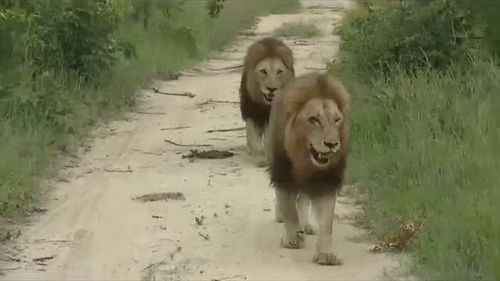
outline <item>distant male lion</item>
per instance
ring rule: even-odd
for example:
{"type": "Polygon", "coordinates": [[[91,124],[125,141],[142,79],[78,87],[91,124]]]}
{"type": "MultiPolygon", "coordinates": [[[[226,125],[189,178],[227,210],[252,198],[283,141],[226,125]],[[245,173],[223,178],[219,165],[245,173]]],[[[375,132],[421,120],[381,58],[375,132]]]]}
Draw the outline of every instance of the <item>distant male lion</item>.
{"type": "Polygon", "coordinates": [[[332,251],[332,231],[336,198],[343,182],[347,151],[347,129],[345,123],[349,97],[347,91],[341,83],[326,74],[312,73],[298,77],[285,88],[280,95],[275,98],[271,111],[265,147],[270,164],[269,171],[271,181],[276,191],[276,220],[284,220],[285,232],[280,244],[286,248],[302,248],[304,244],[304,232],[312,232],[308,217],[308,207],[311,202],[318,222],[318,232],[317,251],[313,261],[325,265],[338,265],[342,262],[332,251]]]}
{"type": "Polygon", "coordinates": [[[246,122],[247,145],[251,155],[258,158],[261,166],[265,165],[264,160],[263,140],[264,131],[267,126],[271,107],[273,99],[278,93],[280,89],[295,77],[293,53],[289,47],[281,41],[271,37],[267,37],[254,43],[248,48],[242,69],[242,75],[239,93],[240,93],[240,106],[242,117],[246,122]]]}

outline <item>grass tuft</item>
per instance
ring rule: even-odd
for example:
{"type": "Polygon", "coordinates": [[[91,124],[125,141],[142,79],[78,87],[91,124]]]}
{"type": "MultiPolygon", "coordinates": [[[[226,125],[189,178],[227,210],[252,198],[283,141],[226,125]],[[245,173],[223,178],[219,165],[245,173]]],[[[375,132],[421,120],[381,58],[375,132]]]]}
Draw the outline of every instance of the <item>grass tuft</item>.
{"type": "Polygon", "coordinates": [[[366,196],[363,202],[367,220],[382,243],[399,231],[401,219],[408,220],[416,217],[421,224],[411,242],[405,245],[405,249],[414,252],[416,257],[415,271],[430,279],[451,280],[462,280],[499,279],[498,263],[500,258],[500,211],[497,206],[500,196],[500,175],[497,168],[500,164],[500,130],[499,100],[496,94],[500,92],[500,70],[495,64],[488,62],[476,62],[467,70],[451,69],[446,75],[431,69],[422,69],[411,75],[401,73],[389,80],[377,80],[367,83],[356,81],[356,75],[341,73],[354,94],[351,124],[351,148],[353,155],[349,180],[362,183],[361,187],[366,196]]]}
{"type": "Polygon", "coordinates": [[[481,14],[474,14],[462,9],[464,4],[455,1],[405,1],[382,6],[378,1],[371,1],[375,5],[350,11],[339,32],[343,40],[338,62],[331,65],[331,71],[343,79],[352,93],[351,142],[352,159],[349,171],[349,180],[357,184],[363,193],[364,223],[372,229],[380,243],[378,250],[407,250],[414,255],[414,273],[419,274],[426,280],[500,280],[500,210],[497,205],[500,200],[500,175],[497,171],[500,164],[500,110],[500,98],[500,68],[487,49],[477,47],[485,42],[478,41],[483,25],[475,22],[481,14]],[[461,24],[458,33],[456,23],[461,24]]]}

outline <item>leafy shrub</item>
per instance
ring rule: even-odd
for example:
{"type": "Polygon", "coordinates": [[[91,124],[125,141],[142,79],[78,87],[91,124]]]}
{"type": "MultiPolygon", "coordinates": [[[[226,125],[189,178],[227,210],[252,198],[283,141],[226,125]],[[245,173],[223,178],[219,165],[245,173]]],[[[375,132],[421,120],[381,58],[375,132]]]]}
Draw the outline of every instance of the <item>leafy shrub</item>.
{"type": "MultiPolygon", "coordinates": [[[[108,0],[0,0],[0,157],[0,217],[24,211],[38,195],[41,187],[37,180],[49,176],[60,149],[75,145],[87,136],[89,127],[115,117],[121,110],[134,104],[135,93],[153,79],[170,79],[177,71],[221,46],[255,21],[256,16],[270,11],[283,13],[299,7],[299,0],[245,0],[219,1],[218,14],[223,7],[226,12],[213,19],[204,1],[108,0]],[[134,3],[151,3],[146,26],[134,20],[134,3]],[[120,59],[120,53],[134,54],[137,48],[137,58],[132,60],[120,59]]],[[[140,12],[137,20],[141,20],[145,12],[140,12]]]]}
{"type": "Polygon", "coordinates": [[[443,70],[453,63],[465,59],[469,53],[475,51],[477,44],[477,39],[482,29],[473,23],[470,13],[457,7],[454,3],[447,1],[402,1],[401,4],[384,4],[376,6],[370,5],[364,9],[350,14],[343,25],[336,30],[343,40],[342,46],[341,61],[349,61],[348,65],[365,74],[374,73],[381,73],[387,75],[396,71],[412,71],[424,65],[443,70]]]}
{"type": "Polygon", "coordinates": [[[38,74],[46,69],[68,72],[87,79],[96,76],[112,67],[117,60],[117,55],[121,50],[130,56],[130,46],[118,41],[113,38],[113,34],[118,26],[118,17],[113,7],[108,1],[100,0],[80,1],[76,0],[64,5],[59,1],[50,1],[49,4],[39,2],[35,7],[36,13],[30,15],[28,22],[28,31],[25,35],[27,52],[27,58],[38,74]],[[47,4],[51,9],[47,10],[47,4]]]}
{"type": "Polygon", "coordinates": [[[23,51],[19,46],[21,42],[19,36],[25,29],[25,15],[22,11],[15,9],[10,9],[6,8],[14,4],[9,4],[8,6],[8,2],[0,5],[0,64],[9,64],[13,65],[14,57],[18,57],[19,53],[23,51]]]}
{"type": "Polygon", "coordinates": [[[472,14],[479,24],[485,25],[484,37],[483,44],[486,50],[496,56],[500,55],[500,17],[497,16],[500,14],[500,1],[456,1],[457,5],[466,9],[472,14]]]}
{"type": "MultiPolygon", "coordinates": [[[[498,280],[500,276],[500,223],[497,203],[500,198],[498,166],[499,165],[500,117],[498,93],[500,89],[500,71],[497,61],[484,59],[490,55],[477,48],[480,39],[492,40],[483,36],[482,13],[467,12],[464,8],[474,4],[461,1],[401,1],[398,5],[370,6],[349,13],[346,23],[339,31],[345,41],[340,50],[342,76],[353,93],[353,110],[351,118],[353,162],[349,171],[351,179],[357,182],[365,195],[362,199],[366,215],[365,219],[380,239],[390,234],[400,218],[418,218],[422,223],[418,233],[408,246],[415,258],[414,269],[427,280],[498,280]]],[[[338,65],[332,65],[335,72],[338,65]]]]}
{"type": "Polygon", "coordinates": [[[224,7],[224,1],[226,0],[208,0],[207,4],[207,8],[211,17],[218,17],[221,11],[224,7]]]}

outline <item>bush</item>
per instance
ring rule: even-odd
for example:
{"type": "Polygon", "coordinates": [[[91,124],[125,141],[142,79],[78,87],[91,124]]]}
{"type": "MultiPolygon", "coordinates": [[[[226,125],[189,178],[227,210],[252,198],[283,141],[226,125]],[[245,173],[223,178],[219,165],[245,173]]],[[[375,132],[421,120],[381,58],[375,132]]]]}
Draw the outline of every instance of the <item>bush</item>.
{"type": "Polygon", "coordinates": [[[204,1],[173,1],[133,0],[129,1],[91,0],[32,0],[28,1],[0,0],[0,156],[0,216],[12,215],[24,211],[37,197],[40,187],[37,180],[50,176],[61,147],[65,151],[79,144],[92,126],[115,117],[122,110],[134,105],[135,93],[154,79],[171,79],[181,68],[202,58],[234,37],[242,29],[254,23],[257,15],[273,12],[286,12],[299,7],[299,0],[244,0],[218,1],[217,17],[212,17],[204,1]],[[127,52],[132,59],[123,59],[121,55],[127,52]]]}
{"type": "MultiPolygon", "coordinates": [[[[392,4],[355,10],[349,13],[344,26],[339,31],[345,41],[340,48],[341,65],[332,64],[331,70],[342,77],[353,94],[353,109],[351,119],[351,148],[353,156],[349,171],[350,180],[357,182],[366,196],[360,199],[364,202],[365,221],[382,242],[398,230],[400,220],[418,222],[417,234],[405,249],[413,251],[415,259],[414,270],[428,280],[500,280],[500,223],[497,203],[500,199],[500,177],[496,170],[499,165],[500,119],[498,92],[500,92],[500,71],[497,60],[487,58],[491,55],[477,46],[484,42],[491,48],[491,37],[479,42],[485,26],[480,13],[464,12],[469,4],[461,2],[439,1],[400,1],[399,5],[392,4]]],[[[486,37],[490,27],[486,26],[486,37]]]]}
{"type": "Polygon", "coordinates": [[[118,15],[110,2],[101,0],[83,1],[75,0],[67,4],[52,0],[45,3],[39,2],[34,2],[35,13],[29,15],[27,25],[28,30],[25,35],[27,55],[27,59],[37,74],[48,70],[74,74],[75,76],[87,79],[93,78],[110,69],[117,62],[117,53],[123,50],[124,43],[117,41],[113,36],[118,26],[118,15]]]}
{"type": "Polygon", "coordinates": [[[445,70],[451,64],[463,60],[477,48],[477,39],[481,31],[480,27],[473,24],[470,13],[457,7],[454,3],[446,1],[432,1],[428,2],[402,2],[398,5],[392,4],[371,5],[365,8],[349,14],[344,23],[337,31],[342,38],[340,61],[369,76],[375,73],[380,73],[386,76],[399,71],[411,72],[422,66],[429,66],[435,69],[445,70]]]}
{"type": "Polygon", "coordinates": [[[369,84],[348,83],[353,91],[365,91],[370,94],[354,96],[353,113],[351,120],[351,143],[354,159],[350,172],[352,179],[361,182],[361,188],[367,195],[364,205],[366,217],[378,237],[382,239],[396,228],[398,219],[419,218],[423,224],[408,248],[415,252],[416,264],[415,270],[429,280],[496,280],[500,278],[498,263],[500,259],[500,223],[497,203],[500,199],[500,177],[496,170],[500,163],[498,143],[500,143],[500,114],[498,110],[500,102],[496,94],[500,92],[500,71],[493,63],[475,62],[468,71],[449,70],[444,74],[430,68],[418,70],[414,75],[398,74],[389,81],[378,80],[369,84]]]}

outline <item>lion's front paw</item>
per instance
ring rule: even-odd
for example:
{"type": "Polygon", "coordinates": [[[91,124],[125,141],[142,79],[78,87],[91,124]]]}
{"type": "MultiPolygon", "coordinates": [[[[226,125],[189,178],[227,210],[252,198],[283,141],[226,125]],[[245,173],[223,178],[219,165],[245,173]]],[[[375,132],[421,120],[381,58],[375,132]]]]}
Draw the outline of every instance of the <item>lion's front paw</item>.
{"type": "Polygon", "coordinates": [[[309,223],[307,223],[306,225],[305,223],[304,229],[304,233],[308,235],[313,235],[317,233],[316,228],[309,223]]]}
{"type": "Polygon", "coordinates": [[[297,233],[289,234],[287,233],[282,237],[281,242],[281,247],[286,248],[292,249],[296,249],[303,248],[304,246],[304,234],[301,232],[295,232],[297,233]]]}
{"type": "Polygon", "coordinates": [[[342,265],[342,260],[334,254],[332,253],[318,253],[314,256],[313,261],[313,262],[321,265],[326,265],[335,266],[342,265]]]}

